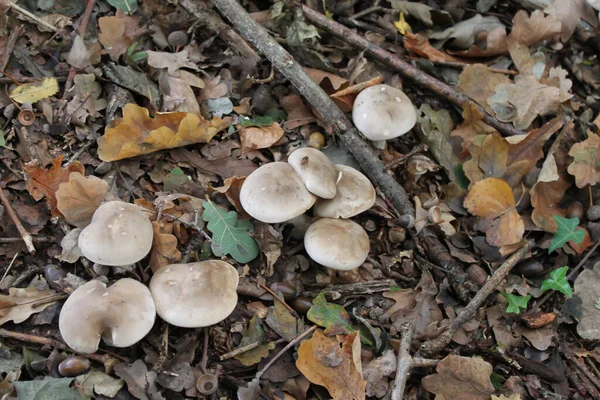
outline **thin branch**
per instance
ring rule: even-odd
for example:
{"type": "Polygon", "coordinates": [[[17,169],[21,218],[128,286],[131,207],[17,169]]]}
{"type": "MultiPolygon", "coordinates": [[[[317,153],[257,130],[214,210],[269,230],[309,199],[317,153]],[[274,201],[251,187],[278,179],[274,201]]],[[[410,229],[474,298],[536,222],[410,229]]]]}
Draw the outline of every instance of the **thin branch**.
{"type": "Polygon", "coordinates": [[[32,235],[25,229],[20,220],[18,216],[10,203],[2,187],[0,187],[0,200],[4,205],[9,216],[15,225],[21,236],[28,250],[31,254],[35,254],[36,250],[33,243],[32,235]]]}
{"type": "Polygon", "coordinates": [[[391,396],[392,400],[402,400],[404,397],[404,393],[407,380],[413,367],[413,360],[410,353],[410,348],[414,331],[414,325],[409,322],[402,324],[400,329],[401,339],[397,360],[397,367],[393,390],[391,396]]]}
{"type": "Polygon", "coordinates": [[[53,32],[58,32],[59,29],[38,17],[10,0],[5,0],[5,4],[6,4],[11,8],[17,12],[29,18],[38,24],[45,27],[53,32]]]}

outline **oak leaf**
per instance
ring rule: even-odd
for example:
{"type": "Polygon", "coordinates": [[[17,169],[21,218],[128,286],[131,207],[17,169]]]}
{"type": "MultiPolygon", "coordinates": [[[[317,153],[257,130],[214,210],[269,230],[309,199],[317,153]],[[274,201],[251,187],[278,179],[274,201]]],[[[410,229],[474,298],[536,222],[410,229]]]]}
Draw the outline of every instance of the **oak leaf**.
{"type": "Polygon", "coordinates": [[[42,290],[32,287],[28,288],[9,288],[9,295],[0,295],[0,326],[7,322],[12,321],[16,324],[23,322],[33,314],[39,313],[57,301],[42,302],[40,305],[40,300],[48,299],[57,294],[52,290],[47,289],[42,290]]]}
{"type": "Polygon", "coordinates": [[[240,177],[232,176],[233,177],[226,178],[223,183],[223,186],[215,188],[211,187],[210,190],[224,194],[232,205],[233,205],[238,213],[239,217],[243,219],[249,219],[249,216],[243,208],[240,201],[240,194],[241,188],[246,178],[245,176],[240,177]]]}
{"type": "Polygon", "coordinates": [[[103,136],[98,139],[98,155],[101,160],[108,162],[150,153],[161,150],[174,148],[196,143],[207,143],[220,131],[226,128],[229,123],[226,119],[214,118],[207,121],[201,115],[181,112],[167,113],[157,113],[155,118],[150,118],[148,109],[129,103],[123,109],[123,118],[115,120],[107,127],[103,136]]]}
{"type": "Polygon", "coordinates": [[[462,111],[463,122],[460,124],[451,132],[451,136],[462,138],[462,146],[464,150],[467,150],[469,144],[479,135],[488,135],[498,132],[494,128],[486,124],[483,120],[483,114],[474,102],[467,102],[462,104],[463,113],[462,111]]]}
{"type": "Polygon", "coordinates": [[[508,84],[512,82],[506,75],[494,72],[488,67],[482,64],[473,64],[465,67],[459,77],[458,83],[456,87],[458,91],[465,94],[487,109],[490,109],[486,100],[496,92],[496,87],[501,84],[508,84]]]}
{"type": "Polygon", "coordinates": [[[346,336],[341,335],[328,338],[321,330],[316,330],[312,338],[302,342],[298,351],[298,359],[295,364],[302,374],[311,382],[326,387],[333,400],[364,400],[366,396],[366,382],[362,376],[361,355],[361,343],[358,333],[352,333],[346,336]]]}
{"type": "Polygon", "coordinates": [[[52,161],[52,165],[50,169],[46,169],[41,167],[34,162],[26,164],[24,168],[27,178],[27,189],[34,199],[38,201],[45,197],[50,207],[53,216],[62,215],[57,207],[56,191],[59,189],[59,185],[64,182],[68,182],[71,172],[78,172],[84,175],[84,168],[82,164],[77,161],[74,162],[67,167],[62,167],[63,156],[61,155],[52,161]]]}
{"type": "Polygon", "coordinates": [[[173,224],[166,224],[152,221],[153,234],[153,241],[150,256],[149,265],[153,272],[155,272],[163,266],[176,263],[180,261],[182,257],[181,253],[177,248],[178,239],[172,234],[173,230],[173,224]]]}
{"type": "Polygon", "coordinates": [[[477,357],[463,357],[451,354],[446,357],[440,362],[436,368],[437,373],[424,377],[421,382],[424,388],[428,391],[435,394],[437,400],[489,400],[491,395],[496,391],[490,379],[493,369],[491,365],[482,359],[477,357]]]}
{"type": "Polygon", "coordinates": [[[138,29],[139,21],[139,17],[129,16],[121,12],[117,12],[116,16],[102,17],[98,19],[98,25],[100,32],[97,37],[113,61],[117,61],[121,55],[125,54],[130,46],[134,43],[138,29]]]}
{"type": "Polygon", "coordinates": [[[252,150],[268,148],[278,142],[283,137],[284,132],[278,123],[274,122],[269,126],[261,126],[259,127],[255,126],[242,128],[239,134],[240,138],[241,148],[243,153],[252,150]]]}
{"type": "Polygon", "coordinates": [[[497,178],[488,178],[475,183],[471,188],[464,201],[464,205],[470,213],[484,219],[488,224],[486,231],[487,242],[491,245],[499,247],[516,243],[522,239],[524,232],[524,223],[521,217],[516,210],[516,205],[512,189],[505,180],[497,178]]]}
{"type": "Polygon", "coordinates": [[[58,190],[56,192],[57,208],[63,215],[66,221],[75,226],[81,228],[85,227],[91,222],[93,215],[96,210],[105,199],[108,193],[108,183],[101,179],[94,176],[85,177],[80,172],[72,172],[69,176],[69,181],[61,183],[58,190]]]}
{"type": "Polygon", "coordinates": [[[444,62],[448,61],[453,62],[458,62],[459,60],[452,56],[439,50],[432,45],[430,43],[428,39],[420,34],[415,34],[409,31],[407,31],[403,39],[404,47],[408,50],[412,51],[418,55],[434,62],[444,62]]]}
{"type": "Polygon", "coordinates": [[[513,27],[508,38],[515,38],[520,44],[532,45],[542,41],[551,39],[559,35],[562,29],[560,21],[553,15],[546,16],[542,11],[538,10],[533,11],[530,16],[525,10],[520,10],[515,15],[513,19],[513,27]]]}
{"type": "Polygon", "coordinates": [[[600,181],[600,137],[598,134],[590,133],[587,139],[572,146],[569,155],[574,158],[573,162],[568,166],[568,173],[575,177],[575,181],[578,188],[582,188],[588,185],[593,186],[600,181]]]}

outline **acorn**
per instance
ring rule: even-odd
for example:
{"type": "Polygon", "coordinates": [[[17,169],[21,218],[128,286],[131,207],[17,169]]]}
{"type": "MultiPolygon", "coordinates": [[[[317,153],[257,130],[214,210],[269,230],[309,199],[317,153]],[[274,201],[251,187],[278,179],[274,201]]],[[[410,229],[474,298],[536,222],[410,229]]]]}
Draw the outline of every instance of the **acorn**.
{"type": "Polygon", "coordinates": [[[302,297],[298,297],[291,302],[291,306],[300,314],[306,314],[313,304],[312,303],[312,299],[308,297],[304,297],[300,296],[302,297]]]}
{"type": "Polygon", "coordinates": [[[297,297],[297,292],[296,287],[287,282],[275,282],[269,286],[271,290],[276,293],[280,293],[283,295],[284,299],[288,300],[293,299],[297,297]]]}
{"type": "Polygon", "coordinates": [[[584,213],[584,207],[582,203],[578,201],[574,201],[569,204],[569,205],[567,209],[567,217],[570,218],[577,218],[581,219],[583,217],[584,213]]]}
{"type": "Polygon", "coordinates": [[[174,48],[187,45],[189,39],[187,34],[186,31],[182,30],[177,30],[179,31],[174,31],[170,33],[167,39],[168,43],[174,48]]]}
{"type": "Polygon", "coordinates": [[[536,260],[531,258],[521,262],[514,267],[513,272],[515,274],[524,276],[528,278],[535,277],[540,275],[544,273],[544,268],[543,264],[536,260]]]}
{"type": "Polygon", "coordinates": [[[48,283],[49,287],[55,290],[60,289],[60,285],[58,283],[61,279],[66,277],[66,272],[58,266],[50,264],[45,267],[44,272],[44,276],[48,283]]]}
{"type": "Polygon", "coordinates": [[[393,226],[395,227],[391,227],[388,233],[388,237],[391,243],[394,244],[399,244],[403,243],[406,239],[407,232],[405,228],[400,226],[393,226]]]}
{"type": "Polygon", "coordinates": [[[82,374],[89,370],[90,366],[90,362],[87,358],[80,356],[73,356],[64,360],[59,364],[58,369],[59,373],[63,376],[68,377],[74,377],[82,374]]]}
{"type": "Polygon", "coordinates": [[[481,286],[483,286],[486,282],[489,276],[483,269],[476,264],[472,264],[467,268],[467,273],[470,279],[474,282],[481,286]]]}
{"type": "Polygon", "coordinates": [[[587,210],[586,215],[587,219],[590,221],[596,221],[600,219],[600,205],[593,205],[587,210]]]}
{"type": "Polygon", "coordinates": [[[323,134],[319,132],[314,132],[309,135],[309,137],[308,146],[319,150],[323,148],[325,144],[325,138],[323,134]]]}

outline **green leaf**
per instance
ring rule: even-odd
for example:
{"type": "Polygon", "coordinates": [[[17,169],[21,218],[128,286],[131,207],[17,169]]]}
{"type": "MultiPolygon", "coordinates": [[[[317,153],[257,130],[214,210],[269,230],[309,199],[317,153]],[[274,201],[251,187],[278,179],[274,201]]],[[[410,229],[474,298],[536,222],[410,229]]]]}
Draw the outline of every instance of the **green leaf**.
{"type": "Polygon", "coordinates": [[[108,3],[114,7],[125,12],[130,14],[136,11],[138,6],[137,5],[137,0],[107,0],[108,3]]]}
{"type": "Polygon", "coordinates": [[[520,314],[520,308],[527,309],[527,304],[531,297],[530,295],[525,296],[521,296],[510,294],[511,293],[501,292],[507,299],[509,304],[505,312],[511,313],[520,314]]]}
{"type": "Polygon", "coordinates": [[[273,123],[273,118],[272,118],[268,116],[257,116],[253,118],[248,117],[244,116],[240,116],[239,120],[239,124],[243,127],[250,127],[257,126],[255,127],[266,126],[271,126],[273,123]]]}
{"type": "Polygon", "coordinates": [[[594,304],[595,308],[600,310],[600,297],[598,297],[595,302],[594,304]]]}
{"type": "MultiPolygon", "coordinates": [[[[318,325],[325,328],[324,333],[328,335],[341,334],[347,334],[357,331],[350,323],[350,317],[346,310],[341,306],[337,304],[327,302],[324,293],[321,292],[317,297],[313,299],[313,305],[309,310],[307,314],[308,319],[318,325]]],[[[373,345],[373,343],[366,333],[361,332],[361,341],[366,344],[373,345]]]]}
{"type": "Polygon", "coordinates": [[[503,376],[495,372],[491,372],[493,373],[490,376],[490,380],[495,389],[498,390],[501,388],[506,380],[503,376]]]}
{"type": "Polygon", "coordinates": [[[576,217],[572,218],[566,218],[555,215],[553,217],[558,227],[558,229],[549,247],[548,254],[550,254],[557,249],[565,245],[569,240],[579,244],[585,239],[585,231],[581,229],[577,229],[579,222],[579,218],[576,217]]]}
{"type": "Polygon", "coordinates": [[[166,191],[174,191],[184,184],[190,181],[190,177],[186,175],[181,168],[177,167],[171,170],[169,174],[166,175],[163,181],[163,189],[166,191]]]}
{"type": "Polygon", "coordinates": [[[256,314],[250,321],[246,330],[240,342],[240,347],[242,347],[256,342],[261,343],[258,347],[234,357],[245,366],[250,366],[259,363],[261,360],[269,355],[269,351],[275,347],[275,343],[273,342],[266,343],[266,334],[259,317],[256,314]]]}
{"type": "Polygon", "coordinates": [[[0,129],[0,147],[6,148],[7,149],[12,150],[14,149],[6,145],[6,141],[5,134],[4,130],[0,129]]]}
{"type": "Polygon", "coordinates": [[[567,296],[567,298],[572,298],[573,294],[572,290],[566,276],[568,270],[568,266],[564,266],[555,270],[551,272],[550,277],[543,281],[541,289],[543,292],[549,289],[555,290],[559,291],[567,296]]]}
{"type": "Polygon", "coordinates": [[[70,384],[74,378],[58,378],[46,377],[41,380],[23,381],[13,382],[14,386],[16,390],[17,400],[79,400],[85,398],[74,390],[70,388],[70,384]]]}
{"type": "Polygon", "coordinates": [[[208,229],[213,233],[211,247],[214,254],[218,257],[225,255],[230,255],[237,261],[241,263],[246,263],[257,257],[259,253],[259,248],[256,241],[249,235],[253,228],[252,223],[247,220],[238,220],[238,214],[234,211],[226,211],[219,208],[209,199],[203,202],[204,211],[202,215],[203,220],[208,223],[208,229]]]}

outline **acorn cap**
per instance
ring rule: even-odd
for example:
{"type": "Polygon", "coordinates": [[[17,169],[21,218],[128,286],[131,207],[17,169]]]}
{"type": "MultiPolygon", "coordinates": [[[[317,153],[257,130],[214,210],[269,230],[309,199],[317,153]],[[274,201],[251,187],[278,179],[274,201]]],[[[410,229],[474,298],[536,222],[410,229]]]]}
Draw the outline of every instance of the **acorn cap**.
{"type": "Polygon", "coordinates": [[[184,264],[174,264],[161,267],[152,277],[149,287],[155,302],[157,313],[162,319],[171,324],[180,327],[193,328],[213,325],[227,318],[233,311],[237,303],[237,288],[239,277],[236,269],[226,262],[218,260],[209,260],[200,262],[184,264]]]}
{"type": "Polygon", "coordinates": [[[134,279],[124,278],[107,288],[105,284],[97,280],[93,280],[80,287],[69,296],[62,308],[59,319],[59,329],[62,337],[67,345],[79,352],[86,353],[92,353],[97,350],[101,338],[111,346],[120,347],[127,347],[136,343],[146,336],[154,324],[156,313],[155,305],[150,292],[146,286],[134,279]]]}
{"type": "Polygon", "coordinates": [[[337,184],[337,189],[336,196],[332,199],[318,199],[314,207],[313,214],[318,217],[341,218],[350,218],[367,210],[375,204],[376,194],[374,187],[367,177],[354,168],[339,164],[335,166],[340,174],[337,184]]]}
{"type": "Polygon", "coordinates": [[[288,159],[289,164],[301,178],[305,185],[308,191],[321,198],[332,199],[336,193],[336,184],[338,177],[338,172],[333,164],[325,154],[318,150],[308,147],[298,149],[291,154],[288,159]]]}
{"type": "Polygon", "coordinates": [[[307,190],[301,178],[288,163],[280,162],[273,162],[262,166],[251,173],[245,180],[240,191],[240,202],[245,211],[254,218],[265,223],[281,223],[300,215],[312,207],[317,198],[307,190]]]}
{"type": "Polygon", "coordinates": [[[409,98],[399,89],[386,85],[382,84],[370,87],[361,91],[355,100],[352,114],[354,123],[357,129],[367,138],[373,141],[388,140],[402,135],[411,130],[417,122],[417,113],[415,108],[409,98]]]}
{"type": "Polygon", "coordinates": [[[326,218],[323,218],[318,220],[309,227],[304,238],[304,246],[309,256],[316,262],[326,267],[341,270],[350,270],[361,266],[364,262],[369,254],[370,244],[368,236],[365,230],[358,224],[350,220],[326,218]]]}
{"type": "Polygon", "coordinates": [[[150,251],[153,239],[152,224],[141,208],[136,205],[119,201],[111,201],[103,204],[95,211],[90,224],[81,231],[78,240],[78,245],[83,255],[91,261],[102,265],[115,266],[130,265],[143,259],[150,251]]]}

